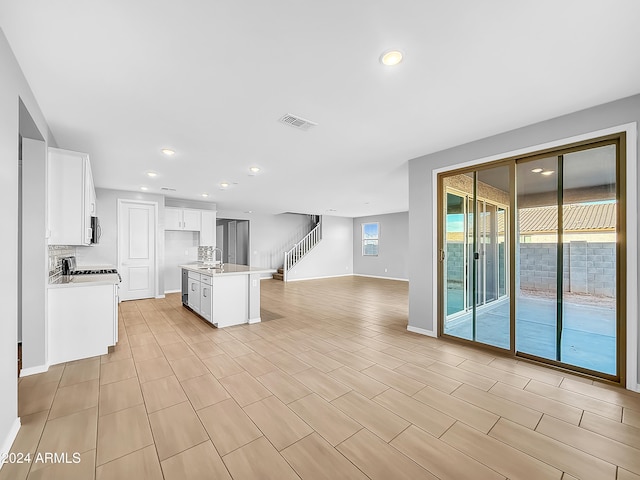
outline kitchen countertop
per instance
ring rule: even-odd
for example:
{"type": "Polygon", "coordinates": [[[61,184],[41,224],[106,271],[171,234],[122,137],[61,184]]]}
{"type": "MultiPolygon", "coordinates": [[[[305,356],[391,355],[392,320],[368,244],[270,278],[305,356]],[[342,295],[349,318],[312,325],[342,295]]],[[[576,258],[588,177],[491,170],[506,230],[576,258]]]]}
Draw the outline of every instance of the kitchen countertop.
{"type": "Polygon", "coordinates": [[[52,283],[48,283],[48,288],[82,287],[83,286],[108,285],[115,285],[121,283],[117,274],[96,274],[94,275],[63,275],[59,277],[52,283]]]}
{"type": "Polygon", "coordinates": [[[191,263],[193,264],[180,265],[179,267],[186,270],[207,275],[215,276],[232,275],[247,275],[254,274],[273,273],[277,270],[263,267],[252,267],[241,265],[227,263],[223,264],[223,270],[212,267],[208,267],[201,263],[191,263]]]}

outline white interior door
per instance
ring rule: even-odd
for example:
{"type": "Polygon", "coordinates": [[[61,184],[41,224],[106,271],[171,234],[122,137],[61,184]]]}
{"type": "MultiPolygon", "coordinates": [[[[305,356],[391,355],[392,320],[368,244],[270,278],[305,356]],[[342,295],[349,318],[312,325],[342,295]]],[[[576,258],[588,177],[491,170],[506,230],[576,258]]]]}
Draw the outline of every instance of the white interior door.
{"type": "Polygon", "coordinates": [[[118,269],[122,278],[120,289],[120,299],[127,300],[155,297],[156,263],[156,204],[143,202],[119,200],[118,232],[119,260],[118,269]]]}

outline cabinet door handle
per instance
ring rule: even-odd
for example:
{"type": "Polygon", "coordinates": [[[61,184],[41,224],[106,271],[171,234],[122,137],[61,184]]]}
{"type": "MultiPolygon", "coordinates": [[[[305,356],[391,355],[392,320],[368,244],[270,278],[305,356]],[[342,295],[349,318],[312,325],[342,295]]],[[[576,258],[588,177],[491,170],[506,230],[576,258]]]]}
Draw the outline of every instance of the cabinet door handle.
{"type": "Polygon", "coordinates": [[[195,291],[195,284],[192,284],[191,286],[191,290],[194,291],[195,291]]]}
{"type": "Polygon", "coordinates": [[[207,293],[205,292],[207,292],[207,288],[204,288],[203,291],[203,297],[207,297],[207,293]]]}

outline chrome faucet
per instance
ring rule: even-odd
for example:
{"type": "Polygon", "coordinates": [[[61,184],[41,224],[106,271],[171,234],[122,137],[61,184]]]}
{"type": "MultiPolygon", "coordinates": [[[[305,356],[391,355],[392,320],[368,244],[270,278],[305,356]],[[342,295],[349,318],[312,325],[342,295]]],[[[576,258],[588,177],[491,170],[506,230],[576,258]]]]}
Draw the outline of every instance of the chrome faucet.
{"type": "Polygon", "coordinates": [[[220,268],[222,269],[224,265],[223,262],[223,251],[219,247],[215,247],[213,250],[214,260],[214,264],[216,261],[216,251],[219,252],[220,252],[220,268]]]}

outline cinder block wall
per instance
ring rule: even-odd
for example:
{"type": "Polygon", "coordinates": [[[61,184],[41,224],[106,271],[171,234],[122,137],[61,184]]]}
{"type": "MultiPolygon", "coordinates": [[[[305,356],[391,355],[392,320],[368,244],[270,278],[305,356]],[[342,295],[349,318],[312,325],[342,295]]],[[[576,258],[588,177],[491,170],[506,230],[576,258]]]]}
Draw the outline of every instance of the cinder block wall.
{"type": "MultiPolygon", "coordinates": [[[[596,242],[576,241],[563,244],[563,291],[610,297],[615,297],[616,277],[616,244],[612,242],[596,242]]],[[[542,291],[555,291],[556,285],[556,244],[549,243],[520,244],[520,284],[522,289],[542,291]]]]}

